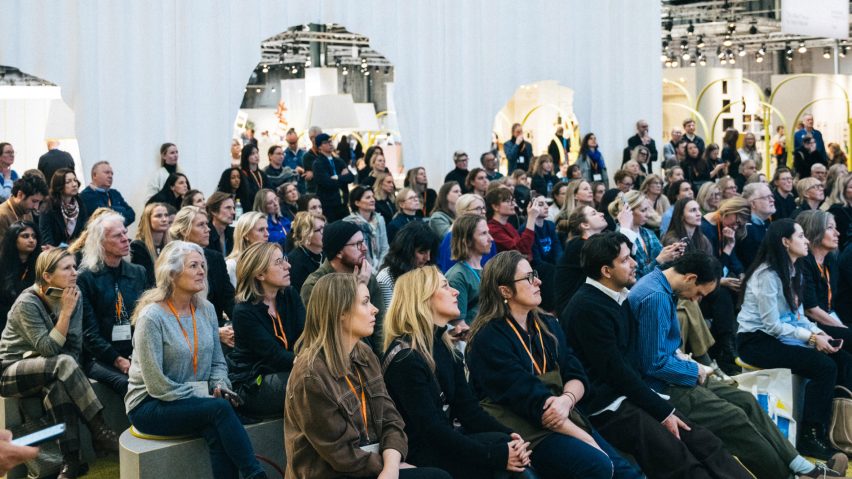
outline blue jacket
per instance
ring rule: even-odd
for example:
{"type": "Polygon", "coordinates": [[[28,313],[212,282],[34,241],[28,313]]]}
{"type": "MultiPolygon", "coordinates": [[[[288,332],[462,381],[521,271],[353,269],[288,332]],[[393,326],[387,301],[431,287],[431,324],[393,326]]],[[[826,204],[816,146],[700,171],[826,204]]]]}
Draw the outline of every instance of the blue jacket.
{"type": "Polygon", "coordinates": [[[535,226],[535,240],[532,246],[533,262],[541,261],[555,265],[563,253],[563,248],[557,234],[555,223],[546,219],[541,227],[535,226]]]}
{"type": "Polygon", "coordinates": [[[105,190],[99,188],[94,190],[91,185],[80,191],[80,196],[87,212],[91,215],[98,207],[107,207],[112,209],[123,216],[125,220],[125,226],[128,226],[135,221],[135,213],[118,190],[113,189],[105,190]]]}
{"type": "MultiPolygon", "coordinates": [[[[444,237],[439,247],[438,254],[435,263],[445,275],[449,270],[457,262],[451,258],[451,248],[452,232],[448,231],[444,237]]],[[[492,242],[491,251],[481,258],[481,265],[484,267],[487,261],[489,260],[497,254],[496,243],[492,242]]]]}

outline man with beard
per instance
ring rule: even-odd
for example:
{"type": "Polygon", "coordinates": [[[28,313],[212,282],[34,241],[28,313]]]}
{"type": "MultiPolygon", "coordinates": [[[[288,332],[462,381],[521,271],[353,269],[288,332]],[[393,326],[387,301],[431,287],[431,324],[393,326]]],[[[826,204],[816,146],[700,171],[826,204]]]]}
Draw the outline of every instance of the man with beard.
{"type": "Polygon", "coordinates": [[[383,352],[382,333],[382,324],[385,311],[383,295],[375,278],[372,273],[372,268],[366,254],[367,249],[363,234],[358,225],[345,221],[336,221],[325,226],[323,237],[323,254],[326,259],[317,270],[310,274],[303,285],[300,294],[304,304],[308,305],[314,285],[322,277],[328,274],[337,273],[355,274],[359,282],[366,284],[370,294],[370,302],[379,310],[376,316],[376,322],[373,334],[367,341],[377,355],[381,356],[383,352]]]}
{"type": "Polygon", "coordinates": [[[630,359],[629,348],[637,329],[626,302],[628,290],[636,281],[636,262],[631,256],[631,241],[620,233],[607,232],[593,236],[586,240],[581,253],[583,270],[588,277],[560,316],[560,322],[569,342],[584,365],[592,386],[581,405],[592,423],[607,440],[620,449],[631,454],[650,478],[746,478],[751,477],[724,448],[722,442],[708,430],[689,422],[672,404],[661,397],[643,382],[636,364],[630,359]]]}

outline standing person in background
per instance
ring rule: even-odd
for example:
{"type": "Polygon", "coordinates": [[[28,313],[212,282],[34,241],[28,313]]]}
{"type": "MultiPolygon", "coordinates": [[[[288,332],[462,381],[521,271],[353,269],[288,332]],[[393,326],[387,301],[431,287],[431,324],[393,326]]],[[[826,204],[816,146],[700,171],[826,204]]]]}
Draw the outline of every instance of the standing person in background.
{"type": "Polygon", "coordinates": [[[11,168],[15,158],[15,152],[11,143],[5,142],[0,142],[0,201],[6,201],[11,195],[11,191],[13,184],[19,177],[18,173],[11,168]]]}
{"type": "Polygon", "coordinates": [[[71,155],[67,152],[59,149],[60,140],[52,139],[48,139],[46,143],[48,151],[39,158],[37,169],[44,174],[46,180],[49,181],[53,178],[53,174],[58,170],[62,168],[70,169],[73,173],[75,169],[74,161],[71,155]]]}
{"type": "Polygon", "coordinates": [[[598,149],[598,144],[594,133],[587,133],[583,138],[576,163],[580,166],[584,179],[588,182],[592,182],[601,181],[608,189],[609,185],[609,180],[606,165],[603,156],[598,149]]]}
{"type": "Polygon", "coordinates": [[[776,126],[776,132],[772,139],[772,155],[776,162],[777,167],[785,166],[787,153],[786,148],[786,140],[785,129],[783,125],[776,126]]]}
{"type": "Polygon", "coordinates": [[[495,153],[491,151],[488,151],[481,154],[480,158],[480,162],[487,175],[488,180],[493,181],[504,177],[504,175],[498,171],[499,164],[495,153]]]}
{"type": "MultiPolygon", "coordinates": [[[[658,158],[658,153],[655,141],[649,134],[649,123],[645,120],[641,119],[636,122],[637,134],[627,139],[627,148],[624,153],[633,152],[637,146],[643,146],[648,149],[649,154],[647,160],[647,173],[653,172],[653,166],[658,158]]],[[[630,159],[626,154],[623,163],[630,159]]]]}
{"type": "Polygon", "coordinates": [[[684,139],[691,143],[695,143],[698,148],[698,155],[701,156],[703,155],[705,147],[704,139],[696,135],[696,123],[692,118],[688,118],[683,121],[682,127],[683,125],[684,132],[683,139],[684,139]]]}
{"type": "Polygon", "coordinates": [[[841,146],[837,143],[832,142],[827,145],[827,150],[829,157],[829,164],[832,165],[839,164],[844,166],[848,168],[848,162],[847,157],[841,146]]]}
{"type": "Polygon", "coordinates": [[[208,198],[206,206],[206,211],[210,218],[210,237],[209,244],[202,247],[213,249],[224,256],[229,255],[233,248],[234,242],[234,228],[232,225],[236,216],[233,196],[222,192],[217,191],[208,198]]]}
{"type": "MultiPolygon", "coordinates": [[[[464,151],[457,151],[453,153],[454,169],[449,172],[445,175],[444,182],[455,181],[462,187],[462,193],[470,193],[472,192],[467,190],[466,179],[469,173],[468,167],[469,157],[464,151]]],[[[408,176],[406,176],[406,180],[409,180],[408,176]]],[[[405,186],[409,186],[407,183],[405,186]]]]}
{"type": "Polygon", "coordinates": [[[308,212],[299,212],[294,219],[290,237],[293,243],[293,248],[288,254],[288,259],[291,267],[290,272],[291,285],[296,291],[300,291],[307,277],[319,267],[324,258],[322,253],[323,243],[323,236],[326,220],[324,216],[308,212]]]}
{"type": "Polygon", "coordinates": [[[663,168],[667,170],[665,163],[673,163],[675,164],[679,162],[676,155],[676,149],[683,135],[683,131],[679,128],[672,128],[670,135],[670,141],[664,145],[664,164],[663,168]]]}
{"type": "Polygon", "coordinates": [[[815,142],[815,149],[819,156],[823,159],[823,163],[827,164],[828,157],[823,137],[820,131],[814,128],[814,118],[812,114],[807,113],[802,117],[803,129],[797,131],[794,136],[794,148],[798,149],[805,144],[804,139],[809,136],[813,138],[815,142]]]}
{"type": "Polygon", "coordinates": [[[429,225],[438,237],[442,239],[450,229],[453,222],[456,216],[456,202],[461,195],[461,189],[458,183],[452,181],[446,183],[440,188],[435,208],[430,214],[429,225]]]}
{"type": "Polygon", "coordinates": [[[794,181],[793,176],[790,170],[784,167],[777,168],[772,180],[773,192],[776,208],[776,214],[773,215],[773,219],[787,218],[791,217],[796,207],[796,197],[793,191],[794,185],[794,181]]]}
{"type": "Polygon", "coordinates": [[[80,194],[82,200],[86,210],[91,216],[97,208],[106,207],[112,209],[124,217],[126,227],[135,222],[135,213],[122,196],[118,190],[112,189],[113,179],[113,170],[109,163],[105,161],[100,161],[93,165],[91,171],[91,184],[84,189],[80,194]]]}
{"type": "Polygon", "coordinates": [[[170,225],[169,218],[169,213],[166,205],[161,203],[153,203],[146,206],[143,212],[137,232],[136,238],[130,245],[131,263],[141,266],[146,270],[146,287],[151,287],[155,284],[154,265],[161,251],[171,239],[168,230],[170,225]]]}
{"type": "Polygon", "coordinates": [[[396,186],[393,176],[389,173],[384,173],[378,172],[376,176],[373,186],[374,195],[376,199],[376,211],[383,216],[386,224],[390,222],[396,213],[396,203],[395,199],[396,193],[396,186]]]}
{"type": "Polygon", "coordinates": [[[555,136],[548,146],[548,153],[555,163],[554,171],[560,171],[561,167],[568,164],[570,160],[568,155],[571,147],[571,139],[564,136],[564,127],[561,125],[556,128],[554,135],[555,136]],[[563,154],[560,156],[560,146],[563,154]],[[563,158],[563,162],[559,160],[563,158]]]}
{"type": "Polygon", "coordinates": [[[317,196],[322,203],[325,215],[332,221],[341,219],[348,215],[349,190],[348,185],[354,181],[354,177],[343,160],[334,156],[331,139],[328,134],[322,133],[315,138],[315,144],[319,151],[319,155],[313,166],[314,181],[317,189],[317,196]]]}
{"type": "Polygon", "coordinates": [[[308,130],[308,136],[310,148],[302,157],[304,171],[303,178],[306,184],[307,193],[316,193],[316,185],[313,179],[313,164],[320,155],[319,149],[315,141],[316,137],[320,134],[322,134],[322,129],[317,126],[311,126],[308,130]]]}
{"type": "Polygon", "coordinates": [[[231,167],[235,168],[239,168],[240,160],[240,153],[242,148],[242,144],[241,140],[237,138],[233,138],[231,144],[230,153],[231,151],[231,167]]]}
{"type": "Polygon", "coordinates": [[[737,149],[737,144],[739,137],[739,132],[733,128],[729,128],[725,130],[723,141],[723,147],[721,155],[721,160],[727,165],[725,169],[728,175],[735,179],[739,178],[739,168],[742,161],[737,149]]]}
{"type": "Polygon", "coordinates": [[[813,165],[819,163],[827,166],[827,158],[818,150],[818,144],[813,136],[807,135],[801,138],[801,143],[794,152],[793,167],[799,180],[811,176],[811,169],[813,165]]]}
{"type": "Polygon", "coordinates": [[[89,215],[82,203],[79,193],[80,183],[72,169],[61,168],[54,171],[59,174],[51,178],[50,185],[50,195],[46,202],[46,207],[39,217],[39,224],[43,244],[54,246],[68,245],[81,234],[86,225],[89,215]]]}
{"type": "Polygon", "coordinates": [[[259,154],[257,145],[249,143],[243,147],[241,154],[241,161],[240,165],[241,173],[242,192],[243,196],[239,198],[242,208],[247,211],[253,203],[255,196],[259,190],[264,188],[269,184],[269,180],[265,173],[259,169],[259,154]]]}
{"type": "Polygon", "coordinates": [[[532,145],[524,139],[522,124],[516,123],[511,126],[511,138],[503,144],[503,150],[508,162],[508,171],[512,172],[518,169],[528,170],[533,158],[532,145]]]}
{"type": "Polygon", "coordinates": [[[170,175],[182,172],[178,167],[179,151],[175,144],[166,142],[162,144],[159,150],[160,154],[161,166],[155,175],[148,184],[146,188],[145,197],[149,198],[155,195],[162,190],[170,175]]]}
{"type": "Polygon", "coordinates": [[[751,160],[755,162],[757,170],[763,170],[763,158],[761,153],[758,148],[756,137],[754,133],[749,131],[744,134],[742,147],[737,150],[740,157],[741,161],[751,160]]]}
{"type": "MultiPolygon", "coordinates": [[[[298,142],[299,137],[294,129],[290,128],[285,135],[285,139],[287,146],[284,150],[284,155],[283,166],[294,171],[299,175],[297,181],[299,192],[303,194],[306,192],[305,183],[305,178],[304,157],[306,153],[304,149],[299,147],[298,142]]],[[[271,177],[270,172],[267,170],[267,175],[271,177]]]]}

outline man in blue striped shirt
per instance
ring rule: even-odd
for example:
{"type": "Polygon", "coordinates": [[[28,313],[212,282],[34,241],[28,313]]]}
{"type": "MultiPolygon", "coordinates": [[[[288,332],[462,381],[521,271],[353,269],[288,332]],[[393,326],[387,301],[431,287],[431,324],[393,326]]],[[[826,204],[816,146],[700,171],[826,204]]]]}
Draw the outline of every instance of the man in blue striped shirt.
{"type": "Polygon", "coordinates": [[[804,459],[782,435],[766,413],[762,410],[752,395],[711,377],[713,369],[698,363],[681,351],[680,328],[676,311],[677,298],[699,300],[716,290],[722,271],[721,264],[712,256],[700,251],[692,251],[675,260],[665,272],[658,269],[640,279],[628,294],[628,302],[637,326],[633,349],[643,380],[656,391],[668,395],[672,404],[690,420],[709,429],[721,439],[732,453],[759,479],[788,477],[791,473],[804,477],[838,477],[836,472],[823,470],[804,459]]]}

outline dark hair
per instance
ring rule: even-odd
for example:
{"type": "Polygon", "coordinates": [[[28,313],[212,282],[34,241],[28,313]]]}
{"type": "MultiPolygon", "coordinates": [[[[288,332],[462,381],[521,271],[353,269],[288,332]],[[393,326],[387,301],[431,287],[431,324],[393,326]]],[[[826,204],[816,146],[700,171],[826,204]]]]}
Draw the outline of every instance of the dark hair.
{"type": "Polygon", "coordinates": [[[684,223],[683,218],[687,205],[695,199],[683,198],[675,202],[673,208],[669,229],[663,237],[662,242],[665,245],[669,245],[679,241],[683,238],[688,238],[687,250],[697,250],[702,251],[707,254],[712,254],[712,246],[704,234],[700,226],[696,227],[690,238],[684,223]]]}
{"type": "Polygon", "coordinates": [[[258,149],[253,143],[249,143],[244,145],[241,151],[240,164],[240,168],[246,171],[250,171],[248,160],[251,155],[254,151],[258,151],[258,149]]]}
{"type": "Polygon", "coordinates": [[[469,191],[474,191],[473,184],[476,178],[479,173],[485,173],[485,169],[480,167],[476,167],[471,169],[468,174],[465,180],[465,188],[469,191]]]}
{"type": "Polygon", "coordinates": [[[588,143],[592,136],[596,136],[595,134],[590,132],[585,135],[582,139],[580,149],[578,155],[582,156],[588,152],[589,148],[588,143]]]}
{"type": "Polygon", "coordinates": [[[622,179],[628,178],[628,177],[635,181],[635,179],[633,175],[627,171],[625,170],[619,170],[617,171],[616,171],[613,178],[614,182],[614,183],[619,184],[624,180],[622,179]]]}
{"type": "Polygon", "coordinates": [[[165,155],[168,149],[173,146],[177,146],[173,143],[167,142],[162,144],[159,151],[160,151],[161,159],[161,166],[166,166],[165,162],[162,158],[163,155],[165,155]]]}
{"type": "Polygon", "coordinates": [[[495,213],[493,206],[491,206],[514,198],[512,191],[507,188],[495,188],[486,194],[485,198],[486,212],[486,218],[491,219],[495,213]]]}
{"type": "Polygon", "coordinates": [[[567,231],[568,239],[572,239],[576,237],[581,237],[583,234],[582,224],[588,222],[588,218],[584,212],[585,208],[589,207],[596,211],[593,207],[585,205],[578,205],[568,216],[566,229],[567,231]]]}
{"type": "Polygon", "coordinates": [[[189,189],[182,199],[181,207],[187,206],[191,206],[193,201],[194,196],[198,194],[204,194],[200,190],[194,189],[189,189]]]}
{"type": "Polygon", "coordinates": [[[569,180],[573,179],[573,172],[576,171],[581,171],[580,166],[575,163],[576,164],[572,164],[567,168],[566,172],[566,176],[569,180]]]}
{"type": "MultiPolygon", "coordinates": [[[[65,178],[68,173],[74,174],[79,187],[81,183],[76,177],[75,171],[69,168],[61,168],[56,170],[53,176],[50,180],[50,196],[49,200],[51,209],[61,204],[61,197],[63,193],[65,185],[65,178]]],[[[82,204],[78,194],[75,198],[78,205],[82,204]]]]}
{"type": "Polygon", "coordinates": [[[239,196],[241,196],[243,189],[245,186],[241,175],[240,168],[236,167],[231,167],[224,170],[221,175],[216,189],[218,191],[239,196]],[[231,173],[236,170],[240,175],[240,185],[237,189],[237,191],[233,191],[231,187],[230,181],[231,173]]]}
{"type": "Polygon", "coordinates": [[[688,251],[680,257],[668,264],[671,268],[680,275],[693,274],[697,275],[696,284],[699,285],[710,283],[718,283],[722,275],[722,264],[713,256],[701,251],[688,251]]]}
{"type": "Polygon", "coordinates": [[[736,150],[736,144],[739,137],[739,132],[734,128],[729,128],[725,130],[723,138],[723,144],[727,147],[731,149],[736,150]]]}
{"type": "Polygon", "coordinates": [[[496,156],[493,151],[490,150],[485,152],[480,155],[480,165],[481,163],[484,167],[484,159],[485,159],[487,155],[491,155],[496,157],[496,156]]]}
{"type": "Polygon", "coordinates": [[[599,280],[602,276],[601,270],[603,266],[613,266],[613,262],[617,259],[621,251],[621,245],[626,244],[629,250],[632,246],[630,241],[625,235],[615,232],[603,232],[603,233],[595,235],[586,240],[581,250],[581,266],[585,275],[595,280],[599,280]]]}
{"type": "Polygon", "coordinates": [[[45,180],[38,176],[32,175],[24,175],[13,183],[11,194],[12,196],[16,196],[18,192],[23,192],[25,197],[29,197],[37,194],[41,194],[46,197],[48,196],[48,188],[45,180]]]}
{"type": "Polygon", "coordinates": [[[743,278],[740,296],[740,303],[742,303],[747,284],[757,269],[765,264],[780,277],[784,297],[789,307],[794,311],[798,308],[796,298],[801,297],[802,277],[800,268],[795,268],[795,275],[791,279],[791,274],[794,270],[786,249],[783,245],[782,238],[791,238],[795,231],[795,222],[787,217],[772,222],[767,230],[764,238],[751,265],[743,278]]]}
{"type": "Polygon", "coordinates": [[[447,197],[452,188],[459,185],[457,181],[448,181],[442,185],[438,192],[436,202],[434,207],[430,214],[431,215],[438,211],[445,213],[451,218],[455,218],[455,214],[449,208],[447,197]]]}
{"type": "Polygon", "coordinates": [[[378,152],[382,153],[384,155],[382,147],[377,145],[367,147],[364,158],[365,163],[367,167],[371,166],[370,164],[375,153],[378,152]]]}
{"type": "Polygon", "coordinates": [[[667,198],[669,199],[670,203],[674,204],[678,199],[679,192],[681,187],[683,183],[690,183],[686,180],[678,180],[668,185],[667,198]]]}
{"type": "Polygon", "coordinates": [[[182,176],[186,181],[188,190],[191,189],[190,183],[188,179],[185,174],[181,173],[170,173],[165,182],[162,188],[160,189],[160,193],[167,193],[170,197],[173,196],[171,189],[182,176]]]}
{"type": "Polygon", "coordinates": [[[350,191],[349,196],[349,206],[352,213],[358,213],[358,207],[356,206],[356,202],[360,201],[367,192],[373,193],[373,190],[370,186],[358,185],[350,191]]]}
{"type": "MultiPolygon", "coordinates": [[[[26,221],[18,221],[11,224],[0,244],[0,295],[10,299],[17,297],[25,287],[31,286],[35,281],[35,268],[36,260],[41,250],[41,244],[39,230],[34,223],[26,221]],[[36,237],[36,246],[32,254],[28,256],[24,268],[27,274],[22,278],[22,267],[17,247],[18,236],[28,228],[32,230],[36,237]]],[[[4,317],[1,322],[6,322],[4,317]]]]}
{"type": "Polygon", "coordinates": [[[297,211],[308,211],[308,207],[311,200],[319,198],[316,195],[311,193],[304,194],[306,195],[301,195],[297,201],[297,211]]]}
{"type": "Polygon", "coordinates": [[[382,264],[382,268],[389,268],[392,277],[397,278],[408,271],[412,270],[416,252],[430,250],[430,264],[434,264],[437,257],[440,240],[426,222],[414,221],[407,224],[398,231],[391,244],[382,264]]]}
{"type": "Polygon", "coordinates": [[[11,143],[7,142],[0,142],[0,153],[1,155],[6,146],[12,146],[11,143]]]}

